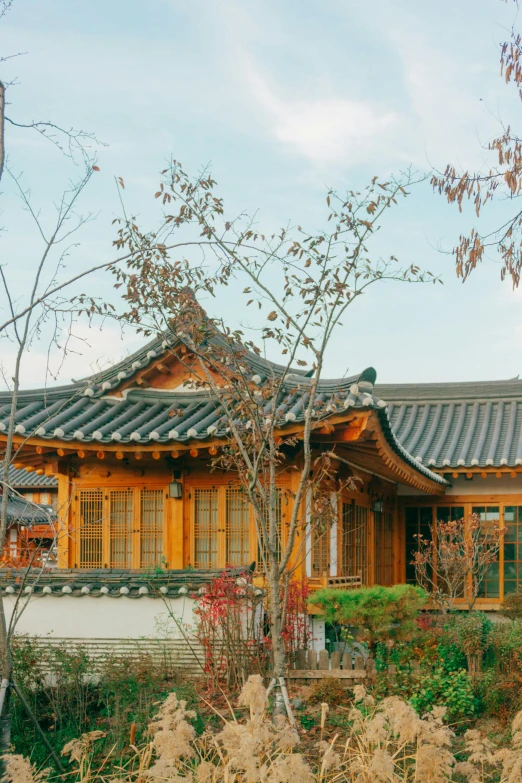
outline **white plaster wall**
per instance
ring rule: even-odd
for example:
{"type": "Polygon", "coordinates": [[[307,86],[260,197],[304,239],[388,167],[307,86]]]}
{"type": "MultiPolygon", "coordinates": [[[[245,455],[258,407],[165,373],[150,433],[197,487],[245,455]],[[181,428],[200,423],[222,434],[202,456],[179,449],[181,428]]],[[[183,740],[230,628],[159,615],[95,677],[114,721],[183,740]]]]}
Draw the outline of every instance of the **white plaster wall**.
{"type": "MultiPolygon", "coordinates": [[[[20,634],[76,639],[135,639],[145,637],[163,637],[181,638],[182,634],[169,613],[182,623],[185,631],[190,631],[195,625],[193,610],[195,601],[188,597],[168,599],[167,605],[163,600],[144,596],[137,599],[122,596],[118,598],[109,597],[36,595],[30,597],[16,627],[16,632],[20,634]]],[[[16,598],[4,595],[4,603],[8,624],[12,614],[16,598]]]]}
{"type": "Polygon", "coordinates": [[[315,616],[311,617],[310,630],[311,631],[310,648],[317,651],[324,650],[326,645],[325,628],[325,620],[319,617],[315,616]]]}
{"type": "MultiPolygon", "coordinates": [[[[450,478],[451,486],[447,487],[445,494],[446,496],[457,495],[486,495],[493,496],[495,495],[522,494],[522,474],[518,474],[514,479],[509,475],[503,474],[501,478],[497,478],[489,475],[485,478],[481,478],[480,474],[474,474],[473,480],[467,480],[463,475],[456,479],[450,478]]],[[[428,497],[429,495],[409,486],[398,485],[398,496],[421,496],[428,497]]],[[[442,496],[439,502],[442,502],[442,496]]]]}

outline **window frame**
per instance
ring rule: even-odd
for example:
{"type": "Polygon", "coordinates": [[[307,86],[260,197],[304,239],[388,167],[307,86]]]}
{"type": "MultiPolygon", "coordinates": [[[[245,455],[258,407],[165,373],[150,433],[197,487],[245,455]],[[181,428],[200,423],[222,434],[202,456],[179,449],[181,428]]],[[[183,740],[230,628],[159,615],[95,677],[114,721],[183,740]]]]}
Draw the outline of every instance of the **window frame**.
{"type": "Polygon", "coordinates": [[[74,567],[80,570],[90,570],[96,568],[113,568],[127,570],[145,570],[150,567],[168,567],[168,487],[163,483],[157,484],[151,483],[136,485],[123,484],[106,486],[81,484],[72,493],[71,524],[71,531],[73,542],[72,550],[74,567]],[[142,565],[141,516],[142,492],[153,491],[162,493],[163,506],[162,513],[161,548],[161,562],[154,566],[150,564],[142,565]],[[114,565],[111,559],[111,493],[131,493],[132,499],[132,516],[130,533],[131,547],[130,565],[114,565]],[[81,506],[82,493],[100,492],[102,505],[101,534],[101,565],[82,565],[81,506]]]}
{"type": "MultiPolygon", "coordinates": [[[[195,478],[188,476],[185,482],[185,520],[188,532],[188,539],[186,553],[189,567],[200,568],[196,563],[196,544],[195,533],[196,529],[195,510],[196,491],[214,489],[218,494],[218,552],[217,569],[224,569],[230,564],[226,563],[227,543],[226,539],[227,531],[227,524],[226,495],[227,491],[241,489],[241,485],[231,481],[217,481],[212,478],[207,479],[203,477],[195,478]]],[[[287,492],[289,486],[289,482],[278,482],[277,488],[281,495],[281,551],[287,544],[287,527],[288,511],[291,506],[287,492]]],[[[253,509],[249,508],[249,556],[248,563],[241,563],[242,567],[255,561],[257,570],[259,570],[259,544],[253,509]]],[[[237,563],[232,565],[237,568],[237,563]]]]}
{"type": "MultiPolygon", "coordinates": [[[[522,496],[514,494],[513,495],[484,493],[477,495],[464,495],[442,496],[435,499],[412,496],[407,498],[403,496],[399,498],[401,502],[401,511],[400,516],[402,533],[401,550],[401,561],[400,576],[402,581],[406,582],[406,509],[410,507],[432,508],[432,519],[435,519],[437,507],[464,508],[464,518],[469,517],[472,513],[473,508],[487,507],[499,507],[498,519],[500,528],[504,528],[504,507],[522,507],[522,496]]],[[[505,596],[504,589],[504,534],[501,535],[500,548],[498,560],[499,566],[499,597],[477,597],[475,604],[476,609],[496,609],[503,601],[505,596]]],[[[456,600],[456,606],[467,604],[467,597],[464,597],[456,600]]]]}
{"type": "Polygon", "coordinates": [[[361,576],[362,586],[370,586],[374,584],[375,566],[375,545],[374,514],[369,496],[358,493],[342,494],[339,500],[338,513],[339,569],[339,573],[345,576],[361,576]],[[364,535],[365,545],[357,541],[357,527],[355,527],[355,537],[353,543],[353,550],[357,568],[357,553],[366,550],[366,561],[361,565],[360,574],[353,567],[347,568],[345,555],[348,548],[345,544],[344,515],[344,505],[352,506],[352,514],[355,518],[357,508],[364,509],[366,516],[366,522],[364,535]]]}

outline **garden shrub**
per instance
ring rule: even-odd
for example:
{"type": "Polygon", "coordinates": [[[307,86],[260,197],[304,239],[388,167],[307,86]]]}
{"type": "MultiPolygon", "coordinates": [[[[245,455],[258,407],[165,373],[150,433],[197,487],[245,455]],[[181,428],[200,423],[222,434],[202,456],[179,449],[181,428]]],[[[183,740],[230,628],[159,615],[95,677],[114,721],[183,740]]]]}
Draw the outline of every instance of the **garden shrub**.
{"type": "Polygon", "coordinates": [[[348,704],[352,698],[351,690],[346,687],[345,682],[334,678],[325,678],[314,681],[309,687],[307,693],[307,701],[311,704],[317,704],[325,702],[329,704],[348,704]]]}
{"type": "Polygon", "coordinates": [[[404,641],[411,639],[417,631],[416,620],[421,609],[427,603],[428,595],[422,588],[409,585],[397,585],[390,587],[377,586],[346,591],[333,589],[319,590],[309,599],[310,603],[320,606],[325,612],[325,621],[349,625],[357,629],[357,638],[368,643],[370,649],[374,650],[377,643],[391,640],[404,641]]]}
{"type": "Polygon", "coordinates": [[[476,685],[477,694],[480,699],[484,712],[490,716],[499,719],[503,724],[512,719],[514,715],[522,709],[522,676],[518,673],[502,674],[492,669],[483,673],[476,685]]]}
{"type": "Polygon", "coordinates": [[[500,613],[504,616],[512,620],[522,620],[522,591],[517,591],[507,595],[504,600],[500,608],[500,613]]]}
{"type": "MultiPolygon", "coordinates": [[[[155,708],[155,704],[173,690],[192,706],[196,704],[196,695],[192,684],[181,675],[165,676],[164,667],[145,653],[137,658],[109,658],[98,666],[94,677],[91,663],[85,651],[78,649],[72,651],[65,646],[44,648],[29,637],[18,637],[13,645],[14,676],[54,749],[59,753],[62,747],[73,738],[96,729],[110,732],[110,737],[96,744],[96,750],[102,753],[114,745],[118,753],[128,746],[131,724],[137,741],[143,740],[155,708]]],[[[34,726],[29,720],[18,699],[13,696],[12,741],[16,752],[29,756],[39,764],[45,764],[48,754],[40,741],[36,741],[34,726]]]]}
{"type": "Polygon", "coordinates": [[[455,664],[452,668],[465,668],[474,675],[481,671],[484,657],[490,646],[490,640],[493,624],[484,612],[473,611],[455,614],[448,617],[444,626],[442,638],[439,647],[442,663],[446,670],[451,670],[448,666],[449,659],[453,658],[455,664]]]}
{"type": "Polygon", "coordinates": [[[480,703],[475,692],[472,680],[464,669],[456,671],[446,671],[442,666],[436,669],[424,670],[412,680],[412,693],[409,700],[416,711],[422,714],[431,710],[435,706],[445,707],[447,718],[451,723],[468,723],[479,715],[480,703]]]}
{"type": "Polygon", "coordinates": [[[522,623],[516,619],[513,623],[495,623],[490,634],[490,648],[487,662],[490,667],[505,673],[522,672],[522,623]]]}

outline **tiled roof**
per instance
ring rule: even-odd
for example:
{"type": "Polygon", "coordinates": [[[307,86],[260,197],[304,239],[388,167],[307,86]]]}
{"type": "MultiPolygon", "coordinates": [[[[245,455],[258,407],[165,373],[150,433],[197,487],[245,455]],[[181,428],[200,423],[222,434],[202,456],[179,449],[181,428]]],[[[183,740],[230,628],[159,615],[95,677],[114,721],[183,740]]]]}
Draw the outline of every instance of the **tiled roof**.
{"type": "MultiPolygon", "coordinates": [[[[9,485],[14,489],[53,489],[57,488],[57,480],[54,476],[38,475],[33,471],[28,471],[23,468],[16,469],[11,465],[9,471],[9,485]]],[[[0,464],[0,481],[2,480],[3,474],[3,468],[0,464]]]]}
{"type": "MultiPolygon", "coordinates": [[[[211,394],[204,390],[167,390],[128,385],[136,374],[171,350],[179,341],[166,342],[158,339],[118,364],[96,375],[63,387],[26,391],[19,394],[15,431],[25,437],[79,444],[141,444],[152,445],[156,443],[175,447],[176,443],[199,442],[228,437],[228,422],[219,404],[211,394]],[[121,396],[114,396],[114,390],[126,383],[121,396]]],[[[378,414],[388,442],[400,457],[429,479],[438,483],[446,483],[443,479],[412,459],[390,429],[385,402],[373,392],[377,372],[371,367],[349,378],[319,380],[316,404],[318,417],[352,410],[375,410],[378,414]]],[[[303,370],[295,369],[286,375],[277,412],[281,428],[302,421],[307,400],[307,388],[312,381],[303,370]]],[[[268,378],[280,377],[287,368],[266,360],[248,351],[244,359],[251,373],[250,381],[261,388],[268,378]]],[[[10,395],[3,392],[0,396],[0,433],[8,429],[10,409],[10,395]]],[[[264,400],[265,410],[271,413],[271,402],[264,400]]]]}
{"type": "Polygon", "coordinates": [[[27,525],[49,524],[54,513],[42,505],[33,503],[17,496],[10,496],[8,502],[8,521],[11,525],[17,523],[27,525]]]}
{"type": "Polygon", "coordinates": [[[515,379],[506,381],[455,383],[379,385],[378,394],[383,396],[389,404],[387,410],[393,432],[401,444],[418,463],[439,469],[469,467],[498,468],[522,465],[522,380],[515,379]]]}
{"type": "MultiPolygon", "coordinates": [[[[108,393],[169,349],[155,340],[145,349],[105,372],[68,386],[20,392],[15,427],[16,434],[66,442],[125,443],[172,444],[189,441],[202,441],[226,436],[228,424],[221,408],[211,393],[204,390],[171,391],[160,389],[125,388],[121,398],[108,393]]],[[[387,405],[373,394],[374,369],[369,368],[360,375],[337,380],[324,380],[319,383],[317,409],[320,414],[341,412],[347,409],[381,409],[387,405]]],[[[301,370],[295,370],[284,380],[282,398],[276,410],[282,425],[302,421],[310,380],[301,370]]],[[[280,375],[284,368],[249,353],[247,357],[252,382],[261,387],[268,377],[280,375]]],[[[3,392],[0,396],[0,432],[7,431],[10,411],[10,395],[3,392]]],[[[264,402],[268,412],[271,402],[264,402]]]]}
{"type": "MultiPolygon", "coordinates": [[[[223,575],[223,570],[166,570],[159,573],[148,574],[140,571],[109,569],[92,569],[88,571],[82,571],[66,569],[53,569],[41,572],[37,569],[0,569],[0,588],[5,594],[34,593],[39,595],[70,596],[83,597],[89,595],[93,597],[133,598],[150,597],[192,597],[203,594],[205,587],[214,579],[223,575]]],[[[234,577],[238,580],[238,584],[250,590],[257,590],[251,585],[249,576],[253,571],[255,564],[226,570],[227,575],[234,577]]]]}

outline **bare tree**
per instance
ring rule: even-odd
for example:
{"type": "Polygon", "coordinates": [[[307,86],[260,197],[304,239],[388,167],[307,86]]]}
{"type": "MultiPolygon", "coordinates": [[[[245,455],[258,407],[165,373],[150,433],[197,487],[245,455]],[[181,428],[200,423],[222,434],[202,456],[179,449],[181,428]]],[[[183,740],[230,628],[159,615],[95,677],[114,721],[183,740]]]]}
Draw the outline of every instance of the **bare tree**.
{"type": "Polygon", "coordinates": [[[473,514],[467,518],[453,521],[436,521],[433,526],[431,541],[418,535],[418,550],[414,555],[413,563],[415,567],[418,582],[431,594],[434,604],[445,613],[454,608],[456,601],[461,600],[472,610],[491,565],[497,561],[503,532],[498,521],[482,521],[479,515],[473,514]]]}
{"type": "MultiPolygon", "coordinates": [[[[388,281],[418,282],[436,279],[414,266],[402,269],[393,255],[386,260],[370,257],[369,245],[385,216],[414,181],[412,173],[383,183],[376,178],[362,191],[341,196],[331,189],[327,196],[326,230],[310,234],[300,227],[264,234],[247,215],[227,219],[222,199],[215,194],[215,181],[206,169],[193,180],[175,160],[164,172],[156,197],[164,209],[156,229],[144,232],[133,217],[124,215],[119,224],[116,248],[134,253],[130,263],[112,268],[128,308],[121,318],[146,334],[168,334],[181,339],[189,351],[177,354],[192,375],[194,386],[209,393],[209,411],[219,404],[229,435],[225,446],[215,456],[212,463],[235,475],[253,509],[256,525],[260,566],[266,578],[269,595],[273,680],[284,685],[285,656],[281,633],[284,611],[285,582],[304,551],[304,515],[319,526],[334,519],[337,513],[330,494],[339,491],[331,456],[313,449],[314,434],[333,414],[344,418],[352,403],[340,387],[326,403],[320,387],[327,349],[346,312],[373,284],[388,281]],[[221,298],[229,290],[238,313],[242,289],[244,313],[254,309],[260,343],[245,339],[242,329],[229,329],[223,318],[206,313],[198,303],[198,297],[221,298]],[[296,476],[284,536],[281,531],[279,480],[290,459],[296,476]],[[167,247],[177,235],[182,236],[186,255],[173,259],[167,247]],[[272,344],[283,360],[277,368],[261,358],[272,344]],[[260,357],[262,368],[254,373],[252,357],[260,357]]],[[[218,431],[215,422],[207,432],[218,431]]]]}
{"type": "MultiPolygon", "coordinates": [[[[4,176],[8,173],[25,209],[33,220],[42,241],[42,248],[30,265],[32,278],[29,287],[29,297],[18,312],[21,302],[10,285],[8,264],[0,264],[1,289],[3,293],[4,307],[10,315],[0,329],[1,338],[14,344],[17,348],[8,384],[13,394],[2,455],[3,474],[1,479],[0,528],[0,556],[3,555],[7,529],[9,500],[13,495],[13,489],[9,484],[9,469],[23,444],[15,440],[16,418],[21,366],[28,349],[35,340],[41,338],[42,329],[51,322],[51,343],[57,346],[59,335],[64,336],[66,347],[75,309],[59,292],[82,276],[77,274],[67,280],[58,281],[58,272],[63,268],[66,251],[60,250],[93,215],[80,215],[77,211],[78,203],[94,171],[98,170],[95,158],[87,147],[87,142],[98,143],[93,135],[72,129],[68,130],[49,122],[36,121],[29,123],[19,122],[6,115],[6,85],[0,81],[0,181],[5,182],[4,176]],[[38,211],[33,208],[29,191],[7,163],[5,126],[6,122],[17,129],[30,129],[43,135],[63,153],[73,159],[79,152],[84,174],[66,188],[57,206],[56,221],[48,230],[43,223],[38,211]]],[[[16,607],[7,625],[3,598],[0,594],[0,663],[1,675],[0,698],[0,747],[4,753],[10,745],[10,690],[14,687],[10,642],[19,614],[16,607]]],[[[11,0],[1,0],[0,5],[0,19],[11,9],[11,0]]]]}
{"type": "MultiPolygon", "coordinates": [[[[492,154],[494,162],[486,171],[485,167],[475,171],[462,170],[450,162],[443,172],[434,173],[431,180],[432,187],[462,212],[464,201],[472,202],[477,220],[493,199],[511,202],[511,207],[505,207],[501,224],[486,230],[475,227],[460,236],[458,243],[452,250],[455,259],[457,275],[465,280],[482,260],[488,249],[497,250],[501,260],[501,279],[510,278],[514,288],[519,286],[522,267],[522,211],[518,202],[522,192],[522,139],[512,125],[500,121],[500,134],[483,147],[492,154]]],[[[500,44],[500,74],[507,84],[512,84],[518,92],[518,98],[522,101],[522,37],[514,25],[511,30],[510,39],[500,44]]]]}

